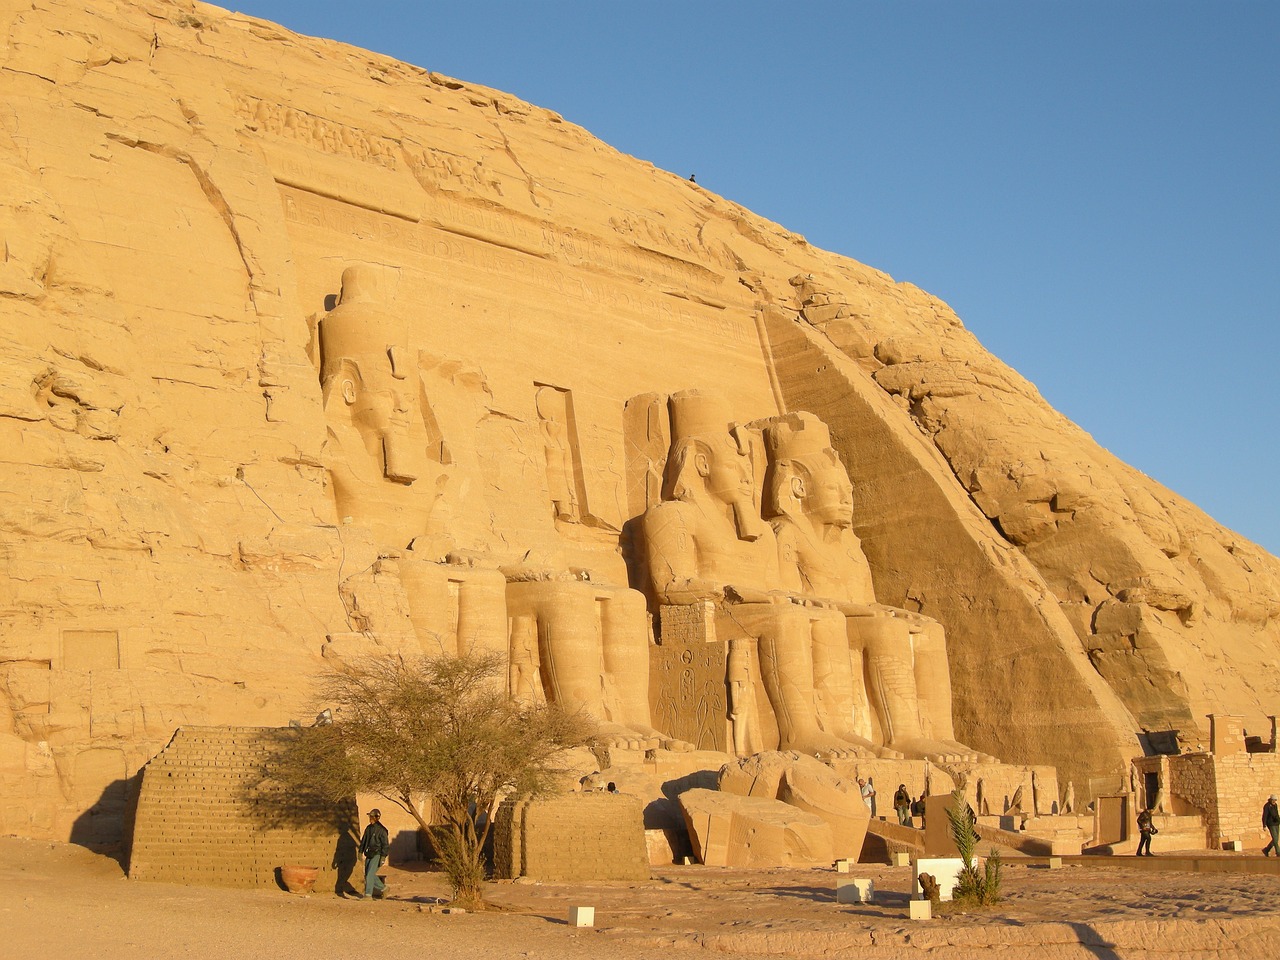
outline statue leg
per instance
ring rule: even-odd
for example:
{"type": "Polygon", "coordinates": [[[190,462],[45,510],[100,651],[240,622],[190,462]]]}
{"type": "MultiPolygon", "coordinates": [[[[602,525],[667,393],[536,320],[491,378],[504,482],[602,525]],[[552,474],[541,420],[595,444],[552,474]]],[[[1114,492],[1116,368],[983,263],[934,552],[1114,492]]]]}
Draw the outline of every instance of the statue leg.
{"type": "Polygon", "coordinates": [[[508,606],[513,616],[532,615],[536,620],[541,669],[548,700],[567,712],[583,711],[598,722],[600,733],[617,746],[635,749],[650,749],[658,746],[658,738],[644,730],[634,730],[621,718],[625,708],[606,688],[602,614],[595,590],[587,584],[570,581],[511,582],[507,587],[508,606]]]}
{"type": "Polygon", "coordinates": [[[799,607],[781,607],[768,604],[742,604],[730,606],[723,614],[733,620],[733,624],[759,636],[759,656],[762,681],[778,722],[781,749],[832,757],[849,758],[870,756],[871,752],[863,746],[822,730],[819,724],[814,694],[814,679],[812,622],[808,612],[799,607]]]}
{"type": "Polygon", "coordinates": [[[941,623],[927,619],[922,630],[912,637],[915,652],[914,669],[923,735],[928,739],[941,742],[967,757],[974,757],[981,762],[998,762],[996,757],[978,752],[956,740],[953,721],[951,688],[945,631],[941,623]]]}
{"type": "Polygon", "coordinates": [[[920,632],[913,635],[914,655],[914,673],[924,736],[940,740],[954,740],[950,679],[944,629],[937,621],[928,621],[920,632]]]}
{"type": "Polygon", "coordinates": [[[496,570],[479,569],[422,561],[408,551],[399,560],[402,582],[409,600],[411,622],[424,653],[429,656],[455,656],[467,653],[494,654],[501,657],[505,668],[508,655],[506,589],[505,578],[496,570]]]}
{"type": "Polygon", "coordinates": [[[409,602],[411,622],[423,653],[428,657],[457,656],[457,591],[451,588],[449,578],[443,565],[421,560],[408,551],[399,559],[400,574],[409,602]]]}
{"type": "Polygon", "coordinates": [[[812,647],[814,687],[818,721],[822,729],[868,750],[873,750],[867,706],[860,673],[855,677],[847,638],[845,616],[837,610],[818,611],[812,622],[812,647]]]}
{"type": "Polygon", "coordinates": [[[597,596],[599,607],[605,682],[610,702],[616,705],[614,719],[629,729],[647,737],[659,738],[664,749],[691,750],[693,745],[666,736],[653,727],[649,694],[651,633],[645,597],[637,591],[625,588],[599,589],[597,596]]]}
{"type": "Polygon", "coordinates": [[[859,618],[855,621],[863,651],[866,686],[870,704],[877,714],[886,746],[900,751],[904,743],[918,741],[922,736],[911,657],[911,640],[907,623],[888,617],[859,618]]]}
{"type": "Polygon", "coordinates": [[[956,762],[977,759],[977,754],[951,740],[927,737],[921,718],[921,705],[915,670],[918,653],[914,648],[914,636],[907,620],[890,616],[876,616],[857,620],[857,626],[865,651],[865,668],[869,694],[882,725],[887,747],[908,757],[928,759],[937,762],[956,762]]]}

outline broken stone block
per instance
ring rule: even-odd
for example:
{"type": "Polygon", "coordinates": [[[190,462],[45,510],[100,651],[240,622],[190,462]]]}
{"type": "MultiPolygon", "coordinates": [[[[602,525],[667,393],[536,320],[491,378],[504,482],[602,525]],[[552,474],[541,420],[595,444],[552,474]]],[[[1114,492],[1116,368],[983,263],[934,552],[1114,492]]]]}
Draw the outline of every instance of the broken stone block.
{"type": "Polygon", "coordinates": [[[711,866],[740,866],[765,867],[826,864],[834,860],[834,841],[831,828],[822,818],[777,800],[737,795],[695,788],[679,796],[692,845],[702,863],[711,866]]]}

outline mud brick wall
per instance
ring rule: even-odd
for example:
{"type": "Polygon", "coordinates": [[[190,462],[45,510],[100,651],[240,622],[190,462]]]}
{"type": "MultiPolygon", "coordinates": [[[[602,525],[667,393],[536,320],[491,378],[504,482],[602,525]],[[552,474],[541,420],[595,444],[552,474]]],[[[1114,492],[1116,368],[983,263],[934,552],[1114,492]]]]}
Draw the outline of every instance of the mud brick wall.
{"type": "Polygon", "coordinates": [[[1216,817],[1209,817],[1209,844],[1216,847],[1221,840],[1242,839],[1249,848],[1262,846],[1261,810],[1268,796],[1274,793],[1280,794],[1280,755],[1269,753],[1246,753],[1242,752],[1213,757],[1217,786],[1217,800],[1216,817]]]}
{"type": "Polygon", "coordinates": [[[541,880],[638,880],[650,877],[641,800],[628,796],[593,793],[564,795],[533,800],[505,801],[499,808],[494,827],[495,875],[508,880],[523,876],[541,880]]]}
{"type": "Polygon", "coordinates": [[[243,727],[185,727],[178,730],[166,748],[143,769],[128,869],[131,879],[188,884],[252,888],[277,888],[276,868],[289,864],[321,867],[316,891],[336,890],[346,881],[355,863],[357,821],[355,801],[337,806],[290,796],[265,808],[254,800],[256,787],[273,752],[292,734],[288,729],[243,727]]]}
{"type": "Polygon", "coordinates": [[[1280,791],[1280,755],[1269,753],[1249,753],[1239,750],[1225,754],[1200,753],[1164,758],[1164,768],[1167,772],[1168,793],[1174,800],[1174,813],[1180,813],[1187,804],[1203,816],[1209,848],[1216,848],[1225,840],[1243,840],[1248,848],[1260,848],[1263,844],[1261,828],[1261,809],[1269,794],[1280,791]]]}
{"type": "Polygon", "coordinates": [[[1217,790],[1216,762],[1214,756],[1208,753],[1196,753],[1163,758],[1157,764],[1151,764],[1152,758],[1146,758],[1146,762],[1139,765],[1140,771],[1144,773],[1157,768],[1166,779],[1166,802],[1172,813],[1184,815],[1198,813],[1202,815],[1211,834],[1216,832],[1217,790]]]}

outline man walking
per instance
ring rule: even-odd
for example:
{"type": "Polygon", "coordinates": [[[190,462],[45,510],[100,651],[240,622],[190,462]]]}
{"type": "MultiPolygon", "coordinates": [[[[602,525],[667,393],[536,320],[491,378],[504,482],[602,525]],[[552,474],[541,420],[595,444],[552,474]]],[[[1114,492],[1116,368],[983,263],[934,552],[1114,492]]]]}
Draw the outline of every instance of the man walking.
{"type": "Polygon", "coordinates": [[[362,836],[359,847],[359,853],[365,860],[365,875],[363,897],[367,898],[382,899],[386,893],[386,886],[378,876],[378,871],[384,863],[389,850],[389,836],[387,828],[380,823],[380,811],[375,808],[368,813],[369,822],[362,836]]]}
{"type": "Polygon", "coordinates": [[[1280,809],[1277,805],[1277,796],[1272,794],[1264,805],[1262,812],[1262,827],[1270,833],[1271,840],[1262,851],[1264,856],[1269,856],[1273,850],[1280,858],[1280,809]]]}
{"type": "Polygon", "coordinates": [[[1137,823],[1140,833],[1140,838],[1137,849],[1136,856],[1153,856],[1150,850],[1151,839],[1152,835],[1158,832],[1153,823],[1153,810],[1148,806],[1137,815],[1137,823]]]}

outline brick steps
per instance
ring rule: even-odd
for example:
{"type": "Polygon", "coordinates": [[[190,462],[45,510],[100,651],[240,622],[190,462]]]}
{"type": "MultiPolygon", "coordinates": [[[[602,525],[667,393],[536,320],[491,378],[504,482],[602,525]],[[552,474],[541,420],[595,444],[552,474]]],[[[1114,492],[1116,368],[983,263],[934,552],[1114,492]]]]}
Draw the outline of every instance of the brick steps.
{"type": "Polygon", "coordinates": [[[215,886],[277,888],[276,868],[290,863],[322,867],[316,890],[337,889],[355,864],[356,814],[354,801],[333,808],[305,802],[261,808],[255,805],[253,787],[263,779],[263,765],[292,733],[288,729],[233,727],[186,727],[178,729],[168,746],[143,769],[128,873],[132,879],[215,886]]]}

